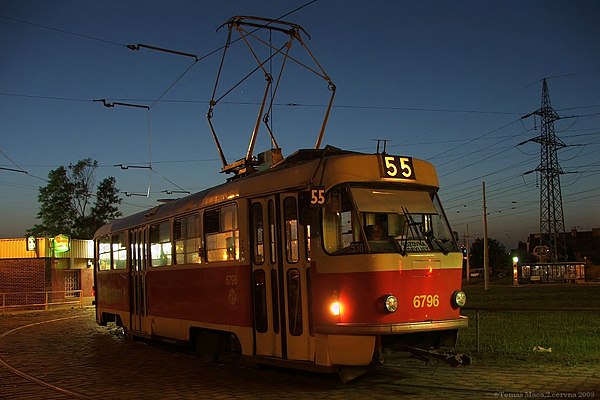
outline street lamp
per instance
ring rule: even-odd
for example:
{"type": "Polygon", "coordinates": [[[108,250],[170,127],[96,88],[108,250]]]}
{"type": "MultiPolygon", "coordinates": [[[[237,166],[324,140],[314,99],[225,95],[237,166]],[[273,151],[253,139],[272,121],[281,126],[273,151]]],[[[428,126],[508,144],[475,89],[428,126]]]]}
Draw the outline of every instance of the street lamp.
{"type": "Polygon", "coordinates": [[[519,259],[515,256],[514,258],[513,256],[513,283],[516,288],[518,285],[518,267],[517,267],[519,259]]]}

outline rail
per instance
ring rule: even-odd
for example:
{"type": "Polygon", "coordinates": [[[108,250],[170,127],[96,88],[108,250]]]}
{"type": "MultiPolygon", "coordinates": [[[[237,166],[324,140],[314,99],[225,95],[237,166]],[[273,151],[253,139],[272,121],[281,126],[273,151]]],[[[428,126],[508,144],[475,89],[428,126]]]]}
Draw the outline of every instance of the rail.
{"type": "Polygon", "coordinates": [[[480,354],[480,314],[482,311],[495,312],[600,312],[600,307],[575,307],[577,308],[569,307],[464,307],[460,310],[471,311],[475,311],[476,341],[476,353],[480,354]]]}
{"type": "Polygon", "coordinates": [[[0,292],[0,311],[19,309],[42,309],[47,310],[51,307],[55,306],[70,305],[76,305],[81,309],[83,306],[83,301],[82,290],[71,290],[67,291],[48,291],[26,292],[0,292]]]}

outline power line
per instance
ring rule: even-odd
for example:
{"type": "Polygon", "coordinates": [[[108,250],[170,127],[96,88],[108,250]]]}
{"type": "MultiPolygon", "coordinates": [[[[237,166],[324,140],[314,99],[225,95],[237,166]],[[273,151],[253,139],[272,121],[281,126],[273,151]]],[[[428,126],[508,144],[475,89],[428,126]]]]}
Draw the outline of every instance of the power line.
{"type": "Polygon", "coordinates": [[[32,22],[17,18],[3,15],[0,15],[0,17],[11,21],[33,26],[57,32],[90,40],[121,47],[126,47],[126,45],[124,44],[108,40],[98,37],[89,35],[66,30],[32,22]]]}
{"type": "MultiPolygon", "coordinates": [[[[487,111],[463,109],[439,108],[417,107],[385,106],[368,106],[348,104],[334,105],[331,108],[343,109],[393,111],[421,112],[444,113],[459,113],[463,114],[468,113],[510,115],[522,115],[522,112],[494,111],[487,111]]],[[[25,94],[4,92],[0,92],[0,96],[27,98],[45,100],[80,102],[90,102],[99,101],[96,99],[91,99],[62,96],[52,96],[25,94]]],[[[310,107],[326,108],[328,104],[292,103],[273,103],[274,106],[295,108],[310,107]]],[[[111,104],[118,104],[118,102],[153,102],[150,108],[156,103],[157,99],[125,98],[113,98],[116,102],[111,104]]],[[[184,100],[170,99],[160,101],[163,103],[201,104],[209,104],[209,101],[201,100],[184,100]]],[[[261,104],[259,102],[227,101],[221,101],[222,104],[239,105],[248,105],[252,106],[261,104]]],[[[466,141],[466,139],[460,141],[466,141]]]]}

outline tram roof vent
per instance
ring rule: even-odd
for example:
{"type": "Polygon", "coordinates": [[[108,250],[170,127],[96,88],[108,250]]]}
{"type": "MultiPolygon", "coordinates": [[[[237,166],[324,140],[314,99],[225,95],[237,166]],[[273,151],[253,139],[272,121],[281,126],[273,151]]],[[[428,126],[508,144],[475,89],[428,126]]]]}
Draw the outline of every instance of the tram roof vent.
{"type": "Polygon", "coordinates": [[[259,171],[267,170],[278,163],[283,160],[282,152],[280,148],[275,148],[263,152],[258,154],[258,165],[257,167],[259,171]]]}

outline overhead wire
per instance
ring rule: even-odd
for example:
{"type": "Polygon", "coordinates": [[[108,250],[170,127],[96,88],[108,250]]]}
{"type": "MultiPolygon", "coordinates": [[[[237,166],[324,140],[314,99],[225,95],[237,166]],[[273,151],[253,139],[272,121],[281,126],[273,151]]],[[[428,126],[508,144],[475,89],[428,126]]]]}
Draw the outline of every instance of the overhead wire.
{"type": "MultiPolygon", "coordinates": [[[[396,109],[404,111],[450,112],[486,113],[510,114],[511,113],[482,111],[487,106],[474,110],[455,110],[433,109],[404,108],[392,107],[379,107],[347,106],[342,105],[340,106],[333,106],[339,108],[354,108],[369,109],[392,110],[396,109]]],[[[126,46],[123,44],[106,40],[88,35],[80,34],[50,27],[0,15],[0,17],[13,20],[51,30],[102,42],[113,45],[122,46],[126,46]]],[[[196,61],[190,66],[152,103],[152,107],[160,101],[166,102],[162,98],[196,63],[196,61]]],[[[570,77],[578,74],[594,72],[599,70],[592,70],[578,73],[564,74],[552,76],[548,78],[570,77]]],[[[54,98],[58,100],[75,101],[91,101],[85,99],[63,98],[54,98]]],[[[301,104],[287,104],[287,106],[294,107],[302,106],[306,107],[317,106],[319,105],[301,104]]],[[[294,12],[315,2],[314,0],[281,17],[282,18],[294,12]]],[[[20,97],[45,98],[43,96],[39,96],[20,95],[20,97]]],[[[503,99],[533,84],[533,83],[510,94],[503,97],[503,99]]],[[[434,157],[438,157],[447,152],[456,149],[456,148],[449,150],[434,157]]],[[[585,106],[580,108],[591,108],[596,106],[585,106]]],[[[585,116],[595,116],[600,114],[589,114],[585,116]]],[[[211,56],[211,52],[203,57],[211,56]]],[[[466,142],[471,143],[478,138],[466,142]]],[[[496,101],[489,103],[493,105],[496,101]]],[[[215,52],[219,51],[221,48],[214,51],[215,52]]],[[[458,159],[465,158],[463,156],[458,159]]],[[[484,176],[494,175],[488,174],[484,176]]]]}
{"type": "MultiPolygon", "coordinates": [[[[200,61],[216,53],[224,48],[224,46],[219,47],[219,48],[199,57],[190,53],[183,54],[189,56],[194,56],[195,61],[189,66],[163,91],[159,97],[152,102],[148,110],[148,122],[149,120],[149,114],[151,109],[174,87],[196,64],[200,61]]],[[[318,0],[312,0],[306,3],[283,15],[275,20],[279,20],[296,12],[316,2],[318,0]]],[[[161,177],[181,190],[187,191],[175,183],[152,169],[151,163],[149,160],[150,170],[157,173],[161,177]]],[[[230,45],[241,39],[239,38],[227,44],[230,45]]],[[[150,186],[148,186],[148,198],[150,193],[150,186]]],[[[148,137],[149,145],[150,147],[150,137],[148,137]]],[[[147,46],[145,47],[153,48],[153,46],[147,46]]],[[[148,125],[148,130],[150,133],[150,128],[148,125]]],[[[251,33],[259,29],[258,28],[251,32],[251,33]]],[[[133,47],[129,46],[127,47],[131,49],[133,47]]]]}
{"type": "Polygon", "coordinates": [[[0,18],[20,23],[58,32],[69,35],[74,36],[107,44],[122,47],[126,47],[125,44],[86,34],[79,33],[45,25],[24,20],[19,18],[2,15],[0,13],[0,18]]]}

